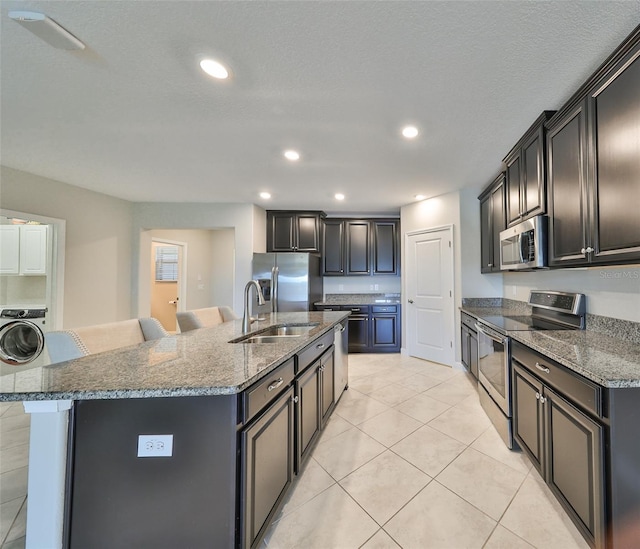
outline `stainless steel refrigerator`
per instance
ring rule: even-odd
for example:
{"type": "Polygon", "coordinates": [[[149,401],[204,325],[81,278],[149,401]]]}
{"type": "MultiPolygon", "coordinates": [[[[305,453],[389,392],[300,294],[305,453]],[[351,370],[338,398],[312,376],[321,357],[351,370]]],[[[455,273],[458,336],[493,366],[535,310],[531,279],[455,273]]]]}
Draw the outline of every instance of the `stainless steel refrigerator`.
{"type": "Polygon", "coordinates": [[[320,256],[307,253],[254,253],[253,258],[253,279],[257,280],[261,287],[267,304],[260,306],[255,299],[252,310],[254,315],[276,312],[312,311],[314,302],[323,300],[323,280],[320,274],[320,256]]]}

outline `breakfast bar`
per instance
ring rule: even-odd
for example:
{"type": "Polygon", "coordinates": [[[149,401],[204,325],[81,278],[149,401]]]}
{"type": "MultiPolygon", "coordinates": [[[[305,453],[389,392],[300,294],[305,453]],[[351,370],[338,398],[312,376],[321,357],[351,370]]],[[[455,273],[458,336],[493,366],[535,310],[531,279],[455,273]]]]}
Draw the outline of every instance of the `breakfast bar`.
{"type": "Polygon", "coordinates": [[[252,547],[258,544],[335,405],[334,390],[334,327],[347,319],[348,312],[307,312],[303,313],[274,313],[252,326],[250,334],[242,334],[241,320],[56,364],[18,370],[0,377],[0,401],[22,401],[31,418],[27,547],[201,546],[252,547]]]}

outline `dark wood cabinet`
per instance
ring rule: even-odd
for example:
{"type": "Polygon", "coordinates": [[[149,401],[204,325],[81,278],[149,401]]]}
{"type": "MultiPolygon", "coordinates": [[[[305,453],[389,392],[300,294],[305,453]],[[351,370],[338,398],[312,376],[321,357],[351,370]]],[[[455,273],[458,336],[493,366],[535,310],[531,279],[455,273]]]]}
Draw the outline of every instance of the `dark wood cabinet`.
{"type": "Polygon", "coordinates": [[[635,263],[640,261],[640,217],[637,213],[637,205],[640,201],[640,81],[640,27],[631,35],[548,123],[548,178],[550,194],[549,205],[549,262],[551,266],[576,266],[635,263]]]}
{"type": "Polygon", "coordinates": [[[598,417],[592,417],[582,409],[583,397],[594,389],[589,383],[581,381],[558,364],[541,355],[534,365],[530,364],[533,351],[526,351],[516,343],[513,348],[512,375],[514,415],[514,438],[529,457],[585,538],[596,547],[605,547],[605,513],[604,492],[605,478],[604,451],[605,429],[598,417]],[[543,372],[544,380],[533,374],[533,369],[543,372]]]}
{"type": "Polygon", "coordinates": [[[321,425],[319,398],[320,392],[320,379],[318,373],[318,368],[311,365],[296,381],[296,395],[298,399],[297,438],[298,442],[297,446],[296,469],[299,471],[302,465],[308,456],[314,442],[319,434],[321,425]]]}
{"type": "Polygon", "coordinates": [[[319,253],[321,249],[320,245],[321,221],[324,216],[323,212],[283,211],[272,211],[267,211],[267,252],[304,252],[319,253]]]}
{"type": "Polygon", "coordinates": [[[332,348],[321,357],[318,368],[320,377],[320,396],[319,400],[320,404],[320,408],[321,428],[323,428],[330,416],[335,403],[334,392],[335,372],[334,349],[332,348]]]}
{"type": "Polygon", "coordinates": [[[243,464],[242,502],[243,546],[249,548],[257,547],[261,542],[264,534],[294,478],[294,443],[295,439],[294,416],[294,389],[291,387],[275,402],[249,427],[241,432],[241,452],[243,464]]]}
{"type": "Polygon", "coordinates": [[[348,349],[349,353],[362,352],[368,352],[370,348],[369,339],[369,306],[341,306],[342,311],[351,311],[348,321],[348,349]]]}
{"type": "Polygon", "coordinates": [[[544,111],[504,159],[506,167],[506,223],[510,226],[536,215],[542,214],[546,212],[545,128],[544,123],[551,118],[555,111],[544,111]]]}
{"type": "Polygon", "coordinates": [[[480,203],[481,247],[481,273],[500,272],[500,243],[499,238],[500,232],[506,228],[505,205],[505,173],[500,173],[496,179],[487,187],[479,197],[480,203]]]}
{"type": "MultiPolygon", "coordinates": [[[[400,305],[343,305],[340,310],[347,311],[352,311],[348,321],[349,325],[348,347],[349,353],[372,353],[399,352],[401,346],[400,305]]],[[[322,310],[328,310],[324,306],[322,310]]]]}
{"type": "Polygon", "coordinates": [[[325,219],[323,224],[322,251],[323,276],[354,276],[399,275],[400,271],[399,219],[325,219]]]}
{"type": "Polygon", "coordinates": [[[461,312],[461,362],[467,369],[474,378],[478,379],[478,345],[477,332],[475,329],[475,320],[470,316],[461,312]]]}

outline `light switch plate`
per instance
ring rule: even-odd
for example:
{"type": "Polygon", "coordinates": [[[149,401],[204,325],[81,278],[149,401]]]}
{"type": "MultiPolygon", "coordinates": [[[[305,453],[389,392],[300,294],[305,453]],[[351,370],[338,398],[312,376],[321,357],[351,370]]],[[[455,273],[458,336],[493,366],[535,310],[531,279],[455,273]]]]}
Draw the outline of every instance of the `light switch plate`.
{"type": "Polygon", "coordinates": [[[139,435],[138,440],[137,457],[171,457],[173,450],[173,434],[163,434],[161,435],[139,435]]]}

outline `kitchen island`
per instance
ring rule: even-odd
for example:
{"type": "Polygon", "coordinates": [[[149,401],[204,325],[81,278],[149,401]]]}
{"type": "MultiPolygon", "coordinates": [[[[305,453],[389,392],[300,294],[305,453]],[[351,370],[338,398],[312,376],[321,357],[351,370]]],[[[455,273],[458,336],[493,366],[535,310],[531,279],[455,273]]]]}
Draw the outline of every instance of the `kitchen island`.
{"type": "Polygon", "coordinates": [[[275,313],[252,326],[252,335],[278,325],[308,325],[298,333],[263,343],[242,343],[241,320],[66,362],[1,376],[0,400],[25,400],[25,410],[32,414],[27,527],[27,547],[174,547],[179,546],[250,547],[258,544],[335,405],[333,389],[333,328],[349,315],[341,312],[275,313]]]}

